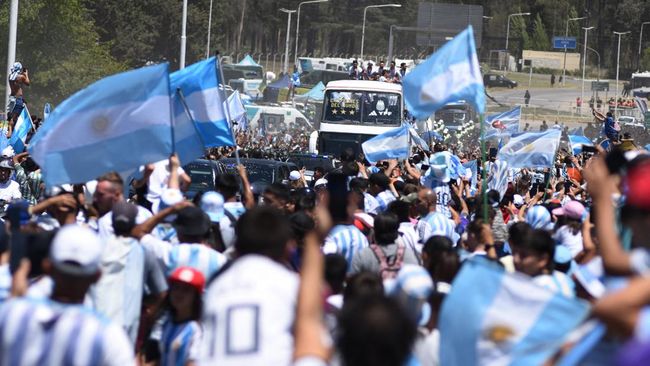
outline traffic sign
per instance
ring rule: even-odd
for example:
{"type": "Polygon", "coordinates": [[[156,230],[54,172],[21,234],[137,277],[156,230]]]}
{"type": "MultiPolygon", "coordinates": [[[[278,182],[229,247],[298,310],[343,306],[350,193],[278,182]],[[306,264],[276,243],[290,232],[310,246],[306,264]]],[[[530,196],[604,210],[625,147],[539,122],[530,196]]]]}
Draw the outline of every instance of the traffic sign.
{"type": "Polygon", "coordinates": [[[576,49],[577,45],[577,42],[576,37],[565,37],[555,36],[557,37],[553,37],[553,48],[558,49],[576,49]]]}
{"type": "Polygon", "coordinates": [[[609,91],[609,82],[592,81],[591,84],[591,90],[594,91],[598,91],[600,92],[605,91],[609,91]]]}

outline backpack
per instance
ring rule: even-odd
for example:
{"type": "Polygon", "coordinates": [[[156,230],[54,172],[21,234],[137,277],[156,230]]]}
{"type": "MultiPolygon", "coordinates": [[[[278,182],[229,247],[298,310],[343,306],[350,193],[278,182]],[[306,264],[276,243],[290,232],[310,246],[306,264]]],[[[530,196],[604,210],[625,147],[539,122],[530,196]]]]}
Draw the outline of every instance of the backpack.
{"type": "Polygon", "coordinates": [[[380,271],[379,273],[382,279],[383,280],[396,278],[397,274],[402,267],[405,251],[406,246],[398,239],[397,244],[398,248],[396,254],[392,258],[390,262],[381,247],[376,244],[372,244],[368,247],[372,250],[380,265],[380,271]]]}

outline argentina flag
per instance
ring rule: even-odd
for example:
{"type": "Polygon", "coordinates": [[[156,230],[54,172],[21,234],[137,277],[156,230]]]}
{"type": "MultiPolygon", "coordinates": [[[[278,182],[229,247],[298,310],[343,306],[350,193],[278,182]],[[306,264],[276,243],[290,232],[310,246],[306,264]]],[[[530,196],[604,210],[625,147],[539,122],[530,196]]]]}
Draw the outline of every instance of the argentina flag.
{"type": "MultiPolygon", "coordinates": [[[[220,82],[217,71],[216,56],[191,65],[169,75],[171,92],[176,94],[177,88],[181,90],[190,113],[203,142],[206,147],[231,146],[235,145],[229,122],[224,110],[222,97],[218,86],[220,82]]],[[[174,112],[175,116],[186,112],[175,108],[174,112]]]]}
{"type": "Polygon", "coordinates": [[[473,29],[470,25],[426,60],[405,76],[402,82],[405,101],[408,111],[418,119],[424,119],[428,117],[447,103],[459,100],[466,100],[474,105],[479,114],[485,112],[485,95],[483,82],[475,47],[473,29]]]}
{"type": "Polygon", "coordinates": [[[84,183],[110,171],[123,172],[151,162],[167,159],[172,152],[171,113],[168,67],[166,63],[124,72],[101,79],[71,96],[55,108],[31,140],[28,150],[33,158],[42,168],[43,179],[48,186],[70,183],[84,183]]]}
{"type": "Polygon", "coordinates": [[[542,365],[560,348],[570,332],[581,324],[588,315],[589,307],[587,303],[580,300],[569,298],[535,284],[528,276],[517,273],[509,274],[501,267],[483,258],[475,257],[466,261],[452,284],[451,290],[444,300],[439,318],[440,342],[440,364],[448,366],[483,365],[542,365]]]}
{"type": "Polygon", "coordinates": [[[227,101],[224,101],[224,108],[226,108],[226,103],[228,106],[228,110],[230,114],[232,120],[237,126],[237,130],[243,131],[248,129],[247,122],[246,110],[241,99],[240,92],[236,90],[228,97],[227,101]]]}
{"type": "Polygon", "coordinates": [[[556,152],[560,142],[561,132],[559,129],[550,129],[546,131],[537,133],[529,132],[513,135],[508,143],[500,149],[497,156],[497,160],[501,160],[507,162],[510,168],[549,168],[553,166],[556,152]]]}
{"type": "Polygon", "coordinates": [[[506,137],[515,134],[519,131],[519,124],[521,117],[521,107],[519,106],[505,112],[493,115],[487,116],[485,120],[485,137],[486,139],[498,137],[506,137]]]}
{"type": "Polygon", "coordinates": [[[404,159],[408,158],[410,145],[409,140],[409,129],[408,125],[404,124],[402,126],[388,131],[382,134],[376,136],[362,143],[362,149],[367,160],[371,163],[375,163],[382,160],[393,159],[404,159]]]}
{"type": "Polygon", "coordinates": [[[585,145],[589,146],[593,146],[593,142],[588,138],[583,135],[568,135],[569,143],[570,143],[573,154],[573,155],[577,155],[581,153],[582,151],[582,146],[585,145]]]}
{"type": "Polygon", "coordinates": [[[9,140],[9,144],[14,150],[16,154],[24,152],[26,147],[26,141],[29,131],[33,129],[33,122],[26,106],[25,106],[16,121],[13,132],[9,140]]]}

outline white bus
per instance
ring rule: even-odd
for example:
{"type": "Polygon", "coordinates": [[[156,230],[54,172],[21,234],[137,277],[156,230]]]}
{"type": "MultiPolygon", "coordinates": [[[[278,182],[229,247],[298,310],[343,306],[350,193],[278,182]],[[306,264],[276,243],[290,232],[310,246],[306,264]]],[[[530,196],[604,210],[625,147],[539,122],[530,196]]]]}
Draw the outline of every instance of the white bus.
{"type": "Polygon", "coordinates": [[[361,143],[375,136],[400,126],[404,115],[403,97],[401,85],[397,84],[373,81],[341,80],[330,82],[326,85],[322,116],[318,130],[313,133],[310,140],[310,152],[326,155],[340,156],[342,151],[349,147],[358,155],[361,151],[361,143]]]}

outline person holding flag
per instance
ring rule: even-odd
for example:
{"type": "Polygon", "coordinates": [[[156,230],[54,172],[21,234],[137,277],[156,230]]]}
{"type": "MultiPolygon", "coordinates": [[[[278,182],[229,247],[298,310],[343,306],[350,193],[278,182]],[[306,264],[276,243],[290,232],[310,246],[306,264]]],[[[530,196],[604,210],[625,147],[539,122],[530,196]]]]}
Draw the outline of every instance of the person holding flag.
{"type": "Polygon", "coordinates": [[[9,123],[8,137],[11,135],[11,131],[18,115],[20,115],[24,107],[23,87],[31,85],[30,84],[28,69],[19,62],[15,62],[10,69],[10,74],[8,78],[8,81],[10,89],[10,93],[9,102],[6,109],[7,116],[7,120],[9,123]]]}

